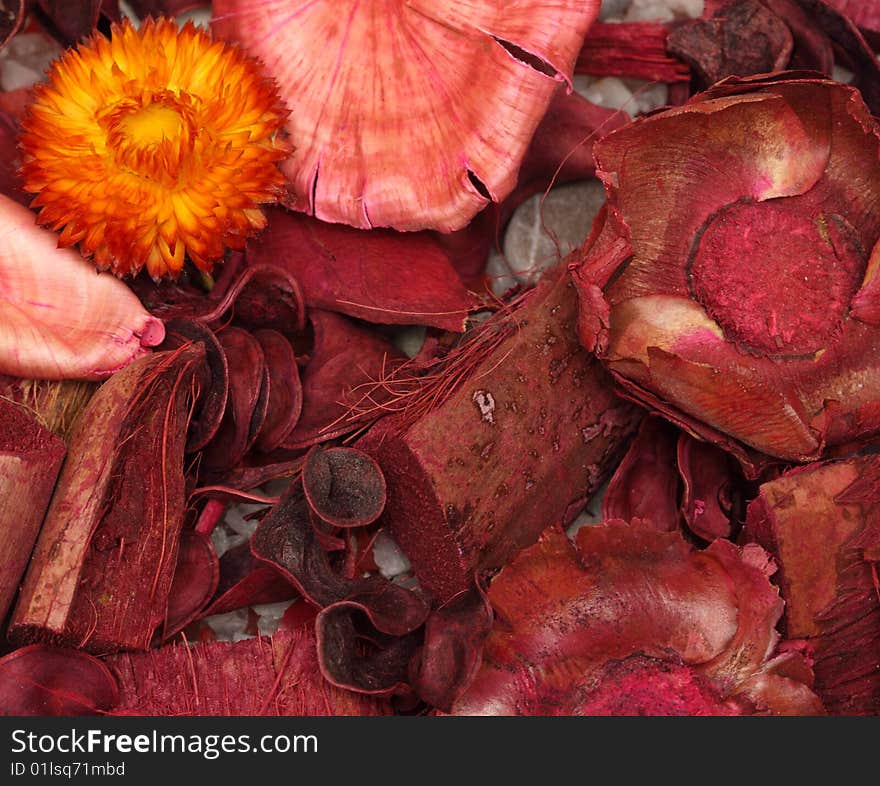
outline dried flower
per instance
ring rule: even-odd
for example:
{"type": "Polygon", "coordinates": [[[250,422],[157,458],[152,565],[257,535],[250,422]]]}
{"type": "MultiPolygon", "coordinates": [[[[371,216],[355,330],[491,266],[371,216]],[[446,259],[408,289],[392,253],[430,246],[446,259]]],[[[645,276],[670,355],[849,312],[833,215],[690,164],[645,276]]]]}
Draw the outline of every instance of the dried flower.
{"type": "Polygon", "coordinates": [[[606,137],[596,145],[597,170],[608,190],[608,211],[597,222],[574,273],[581,299],[581,340],[600,355],[630,395],[691,431],[748,459],[742,444],[779,458],[802,461],[821,456],[827,447],[865,439],[880,432],[880,333],[878,272],[880,257],[880,131],[855,89],[820,79],[757,77],[724,82],[682,107],[637,122],[606,137]]]}
{"type": "Polygon", "coordinates": [[[24,188],[38,195],[31,205],[41,208],[39,222],[61,232],[59,245],[79,244],[82,254],[93,257],[98,267],[123,275],[145,267],[154,278],[180,273],[186,255],[203,271],[222,257],[224,246],[242,248],[247,238],[266,224],[259,204],[276,201],[284,179],[276,164],[288,154],[288,146],[279,133],[287,114],[271,80],[261,74],[259,64],[233,46],[216,41],[190,23],[179,30],[172,20],[147,21],[138,31],[128,22],[113,27],[111,40],[97,33],[88,41],[67,53],[50,69],[47,82],[37,87],[21,136],[24,188]]]}

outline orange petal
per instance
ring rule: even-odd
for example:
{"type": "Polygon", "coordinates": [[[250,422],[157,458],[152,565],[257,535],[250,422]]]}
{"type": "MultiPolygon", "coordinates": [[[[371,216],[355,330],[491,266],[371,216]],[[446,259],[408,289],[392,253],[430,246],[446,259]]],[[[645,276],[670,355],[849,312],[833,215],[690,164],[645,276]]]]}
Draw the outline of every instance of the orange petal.
{"type": "Polygon", "coordinates": [[[513,4],[499,0],[366,0],[340,8],[336,2],[296,0],[254,3],[241,0],[218,0],[214,3],[215,27],[223,35],[237,38],[254,54],[262,57],[292,110],[287,126],[296,152],[282,167],[294,187],[290,207],[309,212],[326,221],[346,223],[359,227],[388,226],[408,231],[429,228],[450,231],[462,227],[490,200],[500,201],[513,189],[521,159],[560,79],[569,80],[585,31],[598,13],[599,0],[530,0],[513,4]]]}

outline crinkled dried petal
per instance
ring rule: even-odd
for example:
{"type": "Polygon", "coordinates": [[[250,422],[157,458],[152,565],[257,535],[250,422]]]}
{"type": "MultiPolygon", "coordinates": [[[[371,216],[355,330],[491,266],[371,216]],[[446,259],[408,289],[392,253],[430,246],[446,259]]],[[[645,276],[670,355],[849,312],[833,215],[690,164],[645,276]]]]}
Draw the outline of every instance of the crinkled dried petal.
{"type": "Polygon", "coordinates": [[[75,252],[57,248],[54,234],[36,226],[33,213],[0,193],[0,363],[0,372],[28,378],[63,379],[99,379],[110,375],[162,342],[164,335],[163,323],[145,311],[137,299],[125,285],[106,274],[99,274],[75,252]]]}
{"type": "Polygon", "coordinates": [[[253,3],[242,0],[217,0],[214,4],[215,28],[227,37],[235,37],[266,63],[292,107],[288,128],[296,150],[283,168],[293,186],[292,206],[326,220],[363,228],[388,226],[406,230],[433,228],[448,231],[463,227],[489,200],[500,201],[514,188],[518,166],[559,80],[568,80],[586,30],[598,13],[599,0],[557,0],[511,4],[500,0],[380,0],[369,0],[341,8],[335,2],[295,0],[253,3]]]}

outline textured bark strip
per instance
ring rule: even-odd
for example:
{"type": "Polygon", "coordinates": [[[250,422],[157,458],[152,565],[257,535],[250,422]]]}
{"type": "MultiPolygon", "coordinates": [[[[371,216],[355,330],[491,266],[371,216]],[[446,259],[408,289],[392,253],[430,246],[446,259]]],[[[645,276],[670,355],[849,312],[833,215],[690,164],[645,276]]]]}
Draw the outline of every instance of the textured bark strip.
{"type": "Polygon", "coordinates": [[[196,377],[205,357],[201,343],[137,360],[102,386],[88,404],[70,435],[68,454],[10,625],[10,637],[17,642],[45,641],[70,645],[99,653],[125,648],[144,649],[149,647],[156,628],[164,622],[170,588],[177,561],[178,541],[185,508],[183,461],[186,435],[196,377]]]}
{"type": "Polygon", "coordinates": [[[563,266],[546,275],[512,316],[518,328],[485,357],[461,386],[442,404],[399,432],[393,421],[378,426],[385,437],[368,436],[364,448],[375,452],[386,477],[389,495],[384,516],[395,539],[410,558],[423,587],[442,602],[472,585],[472,571],[493,570],[503,565],[513,552],[531,544],[548,524],[570,521],[597,488],[619,455],[619,448],[638,422],[638,410],[616,397],[604,371],[578,344],[575,329],[576,295],[563,266]]]}
{"type": "Polygon", "coordinates": [[[11,606],[41,527],[65,453],[65,446],[61,439],[40,426],[24,408],[0,399],[0,514],[0,620],[4,619],[11,606]]]}

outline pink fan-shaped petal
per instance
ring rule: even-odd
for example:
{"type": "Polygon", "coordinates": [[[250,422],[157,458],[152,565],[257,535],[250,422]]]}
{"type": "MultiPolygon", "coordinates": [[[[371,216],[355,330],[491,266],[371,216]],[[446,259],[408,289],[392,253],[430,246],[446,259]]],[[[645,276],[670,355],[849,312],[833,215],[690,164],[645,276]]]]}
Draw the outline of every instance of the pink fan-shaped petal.
{"type": "Polygon", "coordinates": [[[73,250],[57,248],[55,233],[36,227],[34,213],[0,193],[0,372],[22,377],[53,379],[97,379],[106,377],[162,342],[164,335],[163,323],[148,313],[128,287],[110,274],[99,274],[73,250]]]}
{"type": "Polygon", "coordinates": [[[490,200],[501,201],[514,187],[519,164],[560,80],[568,80],[587,29],[598,13],[600,0],[363,0],[342,4],[327,0],[215,0],[215,29],[222,35],[240,40],[252,53],[262,58],[292,111],[287,127],[296,150],[283,167],[292,185],[291,207],[309,212],[326,221],[346,223],[358,227],[388,226],[403,230],[434,229],[449,231],[462,227],[490,200]]]}

